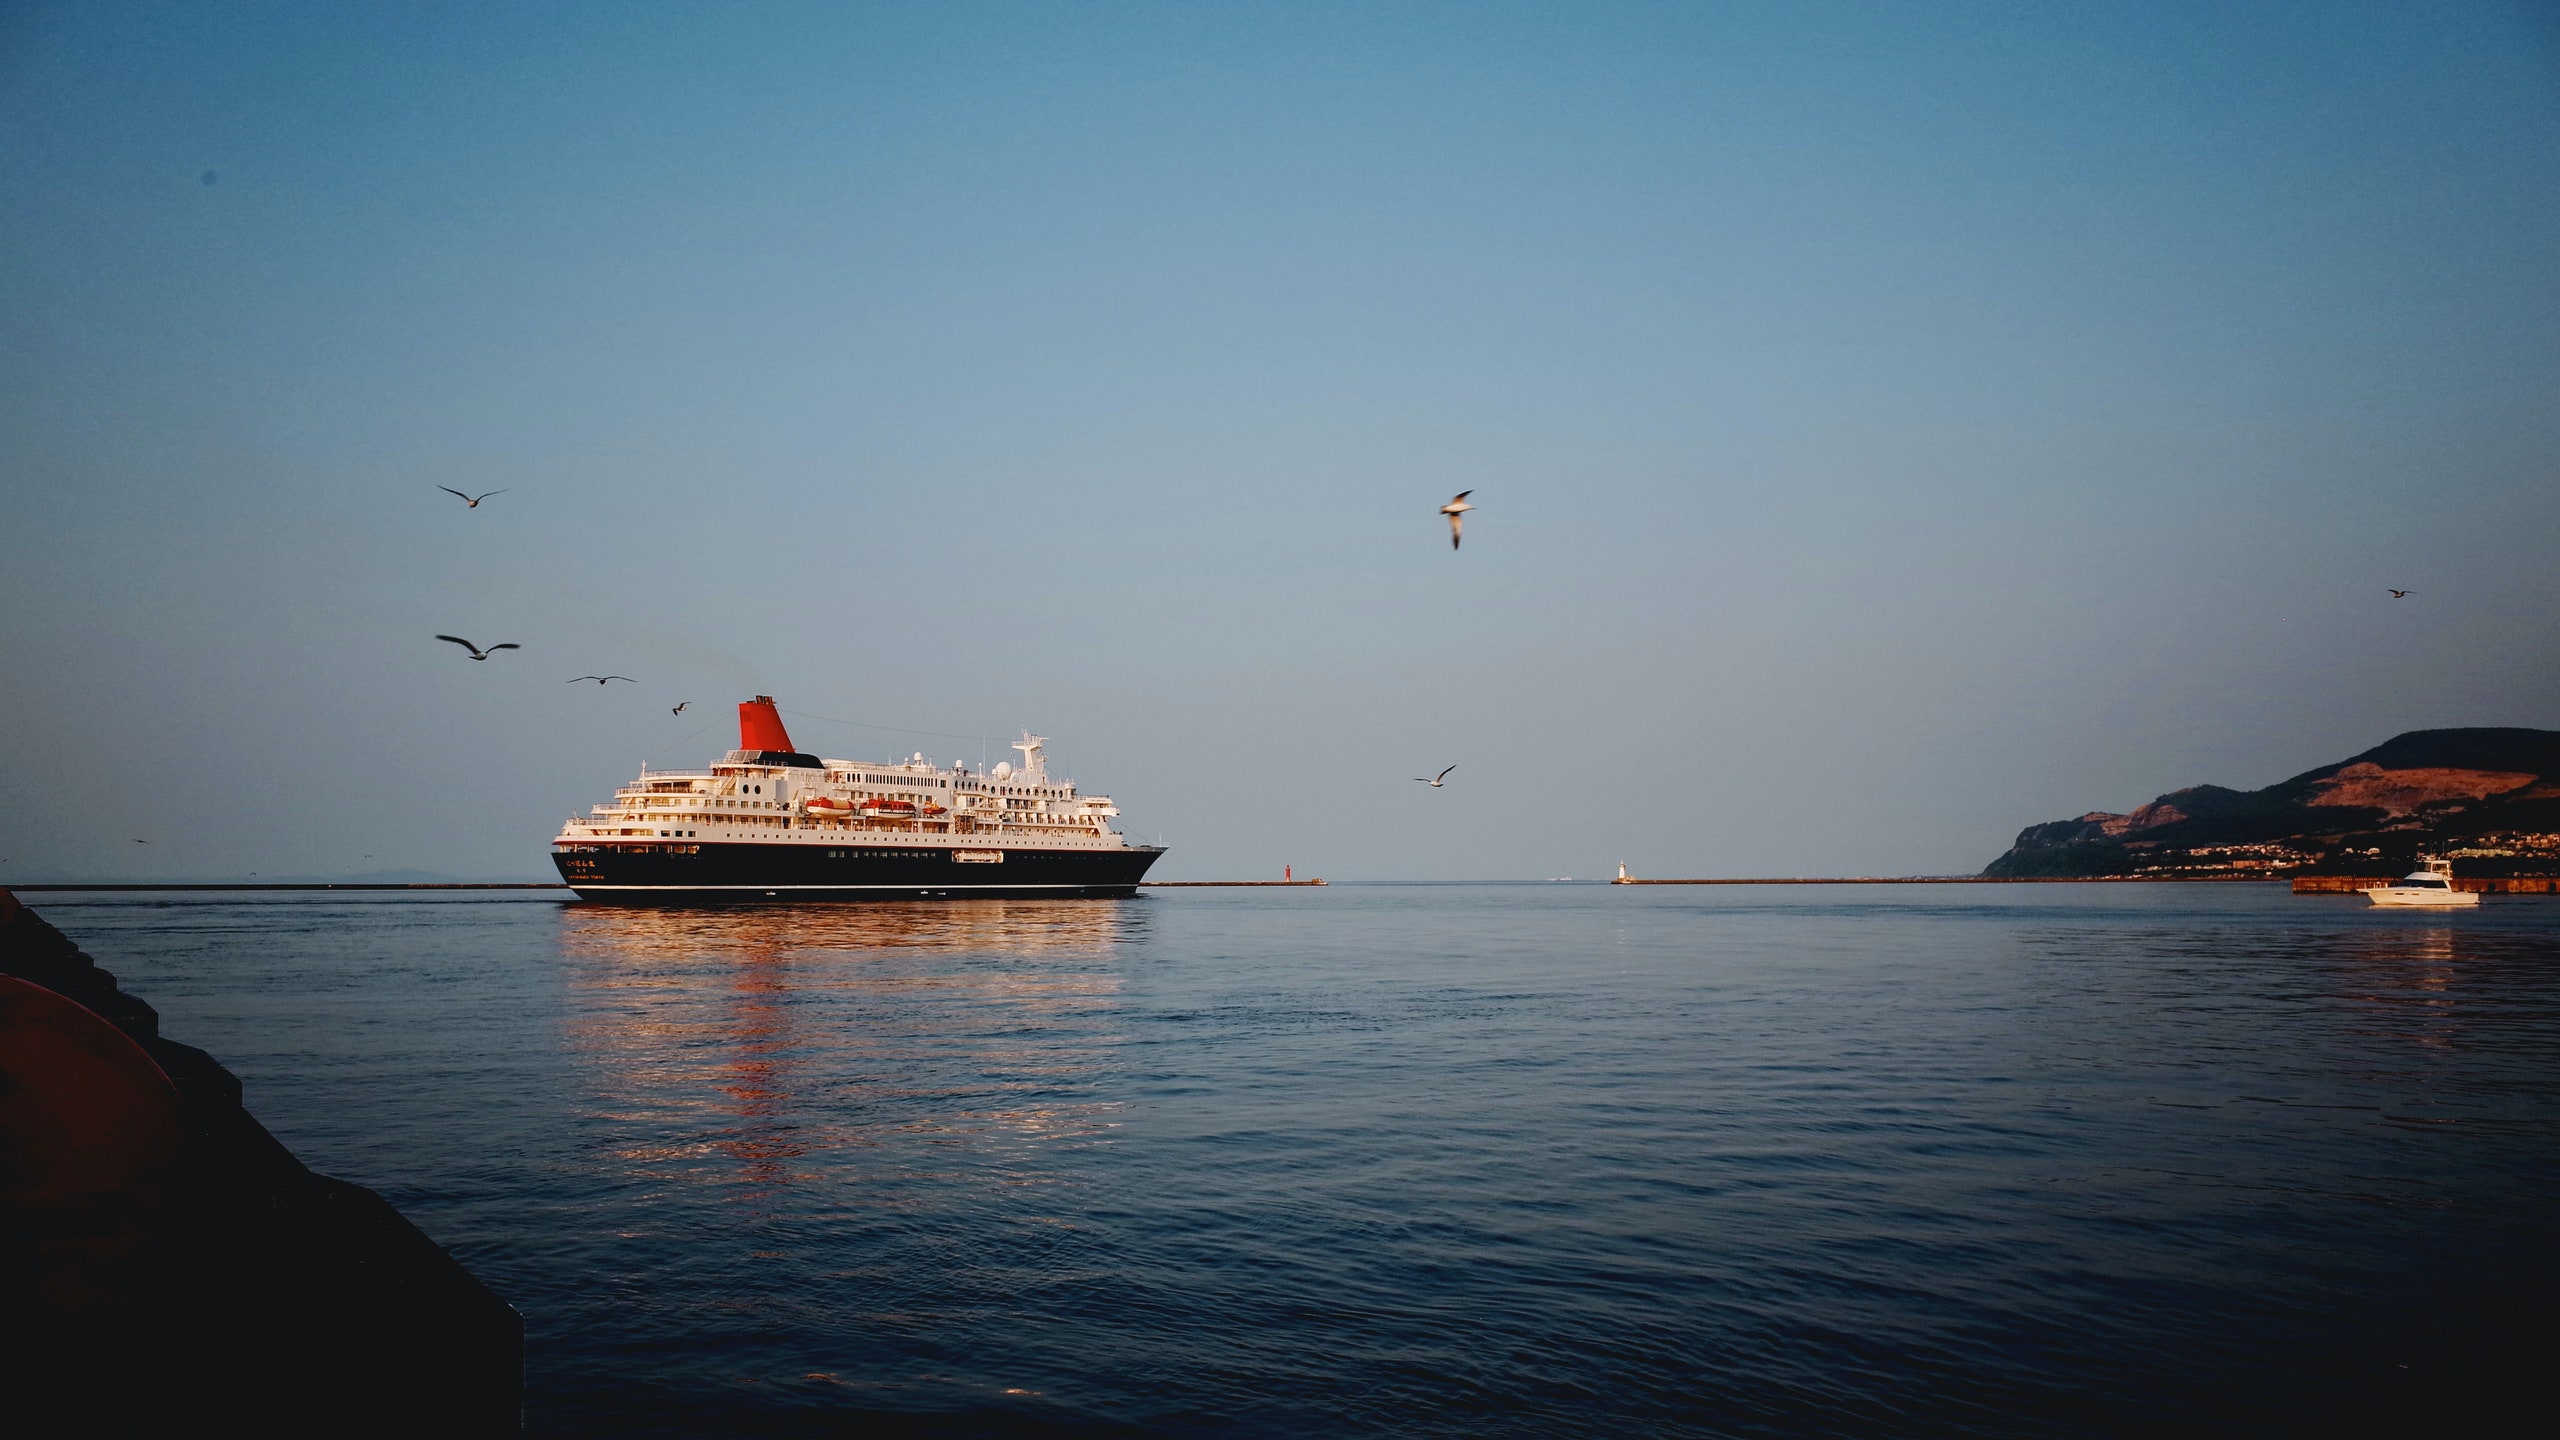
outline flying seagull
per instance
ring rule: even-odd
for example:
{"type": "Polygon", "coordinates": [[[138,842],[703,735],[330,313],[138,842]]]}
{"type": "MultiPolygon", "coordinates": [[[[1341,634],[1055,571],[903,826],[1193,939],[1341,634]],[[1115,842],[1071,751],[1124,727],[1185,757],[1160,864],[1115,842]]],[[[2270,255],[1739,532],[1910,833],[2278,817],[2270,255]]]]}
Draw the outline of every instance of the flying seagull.
{"type": "Polygon", "coordinates": [[[466,508],[475,508],[482,501],[498,493],[508,493],[503,489],[486,492],[476,497],[457,490],[439,485],[435,487],[466,501],[466,508]]]}
{"type": "Polygon", "coordinates": [[[680,703],[671,709],[671,715],[675,715],[680,716],[685,709],[689,707],[690,701],[680,703]]]}
{"type": "Polygon", "coordinates": [[[136,838],[132,843],[145,844],[150,844],[151,842],[147,840],[136,838]]]}
{"type": "Polygon", "coordinates": [[[483,650],[467,640],[457,636],[438,634],[435,638],[462,646],[471,652],[471,658],[476,661],[483,661],[496,651],[522,648],[518,644],[511,642],[494,645],[483,650]]]}
{"type": "Polygon", "coordinates": [[[1447,774],[1454,770],[1454,765],[1443,769],[1437,776],[1428,778],[1422,777],[1412,777],[1419,783],[1425,783],[1434,788],[1441,788],[1447,774]]]}
{"type": "Polygon", "coordinates": [[[622,680],[628,683],[637,683],[629,677],[624,677],[617,675],[598,676],[594,675],[587,675],[573,678],[563,683],[578,683],[582,681],[593,681],[601,686],[612,680],[622,680]]]}
{"type": "Polygon", "coordinates": [[[1451,531],[1452,550],[1459,548],[1464,513],[1474,508],[1467,500],[1472,491],[1461,491],[1447,504],[1439,508],[1439,512],[1448,518],[1451,531]]]}
{"type": "Polygon", "coordinates": [[[2404,598],[2413,592],[2406,590],[2392,589],[2387,592],[2394,598],[2404,598]]]}

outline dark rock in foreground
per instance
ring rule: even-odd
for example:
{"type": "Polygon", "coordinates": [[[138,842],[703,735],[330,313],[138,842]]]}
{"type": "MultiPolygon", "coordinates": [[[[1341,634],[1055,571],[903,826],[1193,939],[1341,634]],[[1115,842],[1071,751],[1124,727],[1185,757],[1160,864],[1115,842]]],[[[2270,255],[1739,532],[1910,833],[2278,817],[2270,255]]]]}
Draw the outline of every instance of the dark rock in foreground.
{"type": "Polygon", "coordinates": [[[2029,827],[1982,873],[1997,877],[2137,876],[2224,878],[2243,875],[2343,874],[2397,875],[2411,868],[2418,853],[2452,855],[2464,876],[2560,875],[2560,732],[2520,728],[2461,728],[2408,732],[2350,758],[2251,792],[2206,785],[2170,792],[2126,815],[2100,812],[2029,827]]]}
{"type": "Polygon", "coordinates": [[[0,1349],[7,1433],[32,1437],[189,1434],[467,1436],[514,1434],[519,1428],[523,1330],[519,1316],[372,1190],[312,1173],[242,1107],[240,1082],[203,1051],[159,1037],[157,1015],[53,928],[0,889],[0,1305],[16,1338],[0,1349]]]}

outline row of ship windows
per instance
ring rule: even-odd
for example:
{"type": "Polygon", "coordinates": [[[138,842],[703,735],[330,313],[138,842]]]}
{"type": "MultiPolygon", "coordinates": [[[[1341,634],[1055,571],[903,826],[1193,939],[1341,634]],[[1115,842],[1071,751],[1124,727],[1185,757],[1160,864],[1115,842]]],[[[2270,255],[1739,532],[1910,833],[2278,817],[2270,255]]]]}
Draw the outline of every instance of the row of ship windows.
{"type": "MultiPolygon", "coordinates": [[[[779,802],[761,801],[742,801],[704,797],[714,808],[777,808],[779,802]]],[[[650,806],[671,806],[680,803],[671,794],[688,792],[660,792],[654,787],[647,796],[630,796],[626,798],[642,800],[650,806]]],[[[885,777],[854,777],[861,783],[876,785],[903,785],[910,789],[922,788],[922,782],[893,781],[885,777]]],[[[1037,808],[1038,801],[1031,799],[1007,799],[1004,804],[1009,808],[1037,808]]],[[[1063,792],[1041,791],[1030,793],[1063,799],[1063,792]]],[[[749,793],[761,793],[761,787],[743,788],[749,793]]],[[[872,798],[868,792],[857,792],[856,798],[872,798]]]]}
{"type": "MultiPolygon", "coordinates": [[[[981,823],[1027,824],[1046,824],[1076,828],[1091,828],[1095,818],[1063,815],[1051,815],[1032,813],[1012,813],[975,816],[965,814],[948,817],[931,817],[935,819],[971,820],[981,823]]],[[[726,817],[726,823],[770,825],[781,823],[783,816],[756,816],[752,817],[726,817]]],[[[891,816],[882,818],[912,820],[914,816],[891,816]]],[[[656,818],[636,815],[627,818],[637,819],[656,818]]],[[[602,823],[612,823],[610,817],[602,823]]]]}
{"type": "MultiPolygon", "coordinates": [[[[842,784],[881,784],[898,789],[944,789],[942,782],[925,779],[902,779],[884,774],[856,774],[842,777],[842,784]]],[[[691,794],[691,787],[678,780],[678,784],[655,784],[647,789],[651,805],[670,805],[667,794],[691,794]]],[[[1068,793],[1058,789],[1017,789],[1013,787],[1001,787],[1005,794],[1023,794],[1050,799],[1068,799],[1068,793]]],[[[755,799],[751,802],[739,802],[735,799],[712,799],[712,805],[773,805],[770,799],[755,799]]],[[[763,794],[766,789],[758,784],[742,784],[739,794],[763,794]]],[[[1016,808],[1034,804],[1031,799],[1006,799],[1006,804],[1016,808]]]]}
{"type": "MultiPolygon", "coordinates": [[[[564,853],[643,853],[663,849],[670,852],[694,853],[699,851],[699,846],[658,847],[645,845],[611,844],[567,844],[556,847],[564,853]]],[[[924,847],[909,847],[904,849],[876,851],[858,851],[829,850],[825,853],[831,858],[841,858],[856,854],[866,858],[894,858],[934,852],[924,847]]],[[[655,832],[658,838],[698,838],[699,832],[694,830],[663,830],[655,832]]]]}
{"type": "MultiPolygon", "coordinates": [[[[699,854],[703,848],[697,845],[618,844],[614,845],[570,844],[557,847],[561,853],[576,854],[612,853],[623,854],[646,853],[699,854]]],[[[938,855],[948,857],[951,852],[923,847],[910,847],[902,849],[872,850],[830,849],[824,852],[827,858],[906,859],[931,858],[938,855]]],[[[1037,859],[1043,852],[1003,852],[1017,859],[1037,859]]],[[[660,832],[669,837],[686,835],[692,832],[660,832]]]]}
{"type": "MultiPolygon", "coordinates": [[[[828,777],[838,783],[874,785],[912,789],[948,789],[956,787],[954,781],[918,776],[886,775],[862,772],[830,771],[828,777]]],[[[1059,787],[1033,787],[989,784],[982,781],[959,781],[956,788],[1009,795],[1021,795],[1051,798],[1070,798],[1070,790],[1059,787]]],[[[760,791],[760,787],[748,786],[743,788],[760,791]]]]}
{"type": "MultiPolygon", "coordinates": [[[[920,817],[912,815],[865,817],[907,820],[922,818],[1009,824],[1046,824],[1088,829],[1098,823],[1099,816],[1034,812],[992,812],[973,815],[965,812],[944,817],[920,817]]],[[[781,815],[717,816],[721,823],[769,826],[787,824],[789,818],[781,815]]],[[[617,820],[660,819],[664,817],[632,813],[623,815],[609,815],[588,823],[612,823],[617,820]]]]}
{"type": "Polygon", "coordinates": [[[695,837],[699,835],[698,830],[685,829],[683,830],[660,830],[655,832],[658,837],[695,837]]]}
{"type": "MultiPolygon", "coordinates": [[[[710,799],[706,802],[713,808],[781,808],[780,802],[710,799]]],[[[662,808],[685,808],[678,800],[662,796],[632,797],[644,799],[647,806],[662,808]]],[[[1039,802],[1027,800],[1007,800],[1006,806],[1020,808],[1037,808],[1039,802]]],[[[900,798],[894,795],[878,794],[868,791],[856,791],[852,798],[900,798]]]]}
{"type": "MultiPolygon", "coordinates": [[[[757,808],[761,809],[780,808],[779,802],[753,801],[735,801],[712,799],[707,802],[709,808],[757,808]]],[[[662,808],[690,808],[676,800],[662,797],[646,797],[645,807],[662,808]]],[[[705,802],[694,802],[699,805],[705,802]]]]}

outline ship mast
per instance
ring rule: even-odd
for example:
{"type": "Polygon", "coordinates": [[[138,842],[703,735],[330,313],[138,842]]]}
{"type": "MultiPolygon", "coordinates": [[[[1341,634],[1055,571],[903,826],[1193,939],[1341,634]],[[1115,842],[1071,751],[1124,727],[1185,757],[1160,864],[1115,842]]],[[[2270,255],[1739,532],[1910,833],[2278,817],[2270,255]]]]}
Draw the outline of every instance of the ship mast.
{"type": "Polygon", "coordinates": [[[1020,769],[1020,775],[1032,784],[1046,784],[1045,763],[1042,748],[1045,744],[1045,738],[1024,730],[1022,740],[1014,743],[1009,747],[1023,752],[1025,758],[1020,769]]]}

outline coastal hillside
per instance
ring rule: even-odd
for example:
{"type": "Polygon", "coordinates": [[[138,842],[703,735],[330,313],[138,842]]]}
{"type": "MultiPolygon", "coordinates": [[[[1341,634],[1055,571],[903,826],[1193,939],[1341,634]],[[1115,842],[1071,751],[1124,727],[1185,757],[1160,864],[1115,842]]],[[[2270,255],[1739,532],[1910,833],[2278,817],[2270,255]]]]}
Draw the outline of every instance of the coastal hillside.
{"type": "Polygon", "coordinates": [[[2126,814],[2099,812],[2031,826],[1982,873],[1995,877],[2229,876],[2248,873],[2394,875],[2407,871],[2419,853],[2453,856],[2462,874],[2486,877],[2560,874],[2560,731],[2514,728],[2457,728],[2408,732],[2349,758],[2251,792],[2205,784],[2170,792],[2126,814]]]}

